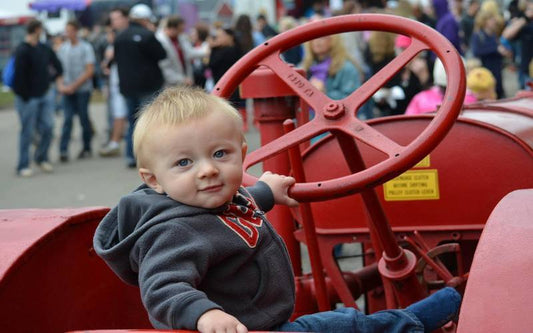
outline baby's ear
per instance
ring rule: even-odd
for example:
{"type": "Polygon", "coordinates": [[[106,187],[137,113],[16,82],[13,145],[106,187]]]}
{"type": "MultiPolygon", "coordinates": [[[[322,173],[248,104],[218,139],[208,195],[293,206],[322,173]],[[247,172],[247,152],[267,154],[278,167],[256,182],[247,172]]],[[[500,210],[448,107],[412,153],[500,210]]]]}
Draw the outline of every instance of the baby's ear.
{"type": "Polygon", "coordinates": [[[149,169],[145,168],[139,168],[138,172],[143,182],[153,189],[157,192],[159,193],[163,193],[163,190],[161,186],[158,182],[156,176],[149,169]]]}
{"type": "Polygon", "coordinates": [[[248,146],[247,145],[246,141],[243,141],[242,146],[242,158],[243,162],[246,156],[248,146]]]}

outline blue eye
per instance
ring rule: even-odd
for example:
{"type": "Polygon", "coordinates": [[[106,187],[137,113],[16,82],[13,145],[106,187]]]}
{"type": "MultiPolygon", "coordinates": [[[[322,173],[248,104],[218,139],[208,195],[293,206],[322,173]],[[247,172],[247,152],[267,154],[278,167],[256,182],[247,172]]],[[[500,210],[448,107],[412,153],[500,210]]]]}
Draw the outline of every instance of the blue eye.
{"type": "Polygon", "coordinates": [[[215,152],[213,156],[216,158],[221,158],[226,155],[226,152],[223,150],[219,150],[215,152]]]}
{"type": "Polygon", "coordinates": [[[185,167],[189,165],[189,164],[193,162],[189,159],[183,159],[179,160],[176,164],[181,167],[185,167]]]}

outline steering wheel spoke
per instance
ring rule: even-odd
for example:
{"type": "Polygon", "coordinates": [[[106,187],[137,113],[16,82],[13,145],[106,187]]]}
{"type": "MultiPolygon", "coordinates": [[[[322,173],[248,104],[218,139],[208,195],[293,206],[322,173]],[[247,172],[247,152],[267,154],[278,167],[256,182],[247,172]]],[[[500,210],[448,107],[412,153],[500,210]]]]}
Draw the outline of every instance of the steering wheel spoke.
{"type": "Polygon", "coordinates": [[[314,110],[322,110],[324,106],[331,101],[325,94],[318,89],[292,67],[280,59],[279,52],[268,55],[262,62],[258,63],[269,68],[283,81],[301,98],[314,110]]]}
{"type": "Polygon", "coordinates": [[[395,75],[404,67],[418,54],[422,51],[428,49],[428,47],[425,43],[413,38],[411,44],[401,53],[365,82],[357,89],[354,92],[344,99],[344,101],[347,105],[351,105],[355,106],[355,110],[358,110],[364,102],[368,100],[395,75]]]}
{"type": "Polygon", "coordinates": [[[405,148],[370,126],[355,117],[353,117],[349,123],[338,128],[345,133],[386,154],[390,157],[398,157],[405,148]]]}
{"type": "Polygon", "coordinates": [[[244,165],[245,170],[250,167],[258,163],[278,154],[319,134],[323,132],[324,130],[317,120],[313,120],[305,124],[288,133],[283,136],[276,139],[263,146],[259,149],[251,152],[247,155],[244,165]]]}

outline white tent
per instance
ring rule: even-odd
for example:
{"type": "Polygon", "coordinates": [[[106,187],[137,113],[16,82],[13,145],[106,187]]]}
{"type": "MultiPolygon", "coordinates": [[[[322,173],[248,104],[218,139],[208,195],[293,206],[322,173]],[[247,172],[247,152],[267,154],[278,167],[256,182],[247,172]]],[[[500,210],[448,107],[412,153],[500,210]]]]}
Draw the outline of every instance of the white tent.
{"type": "Polygon", "coordinates": [[[25,11],[13,11],[2,9],[0,9],[0,19],[5,20],[13,19],[15,20],[21,17],[33,17],[35,16],[35,12],[29,10],[29,9],[25,11]]]}

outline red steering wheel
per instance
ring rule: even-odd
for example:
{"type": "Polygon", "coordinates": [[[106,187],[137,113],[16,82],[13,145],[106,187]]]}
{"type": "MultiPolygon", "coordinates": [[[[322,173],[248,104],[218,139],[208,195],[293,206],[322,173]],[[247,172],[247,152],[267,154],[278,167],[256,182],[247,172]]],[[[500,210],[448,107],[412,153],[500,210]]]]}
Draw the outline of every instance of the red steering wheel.
{"type": "MultiPolygon", "coordinates": [[[[465,74],[462,60],[452,44],[438,32],[421,23],[401,17],[381,14],[360,14],[356,15],[339,16],[309,23],[276,36],[252,50],[227,71],[214,88],[213,94],[228,98],[241,82],[259,66],[267,66],[316,112],[315,118],[303,125],[248,154],[244,164],[245,170],[258,163],[327,131],[340,131],[386,154],[387,158],[379,163],[353,174],[335,179],[317,182],[297,183],[290,190],[291,197],[301,201],[323,200],[343,196],[388,181],[406,170],[427,155],[444,137],[452,126],[460,111],[465,96],[465,74]],[[331,100],[280,58],[280,53],[292,47],[316,38],[343,32],[365,30],[386,31],[405,35],[411,37],[411,44],[399,55],[347,97],[341,100],[331,100]],[[442,60],[447,76],[447,86],[443,102],[434,118],[423,132],[406,147],[395,142],[356,117],[358,110],[372,95],[419,53],[425,50],[431,50],[442,60]]],[[[244,183],[251,184],[257,179],[245,172],[244,183]]]]}

